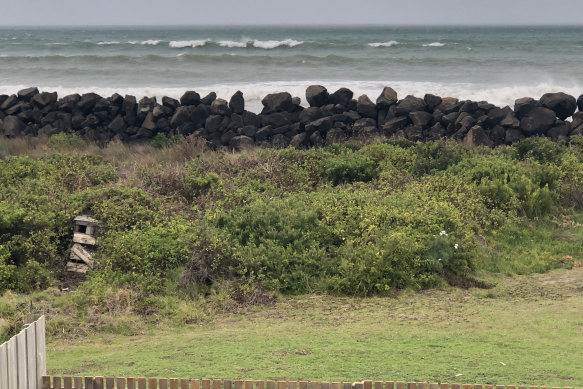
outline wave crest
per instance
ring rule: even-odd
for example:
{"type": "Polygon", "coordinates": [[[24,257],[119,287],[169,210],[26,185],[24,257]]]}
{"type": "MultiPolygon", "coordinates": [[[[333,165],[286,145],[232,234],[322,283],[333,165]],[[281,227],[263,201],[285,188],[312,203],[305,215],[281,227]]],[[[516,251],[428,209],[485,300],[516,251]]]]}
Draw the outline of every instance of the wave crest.
{"type": "Polygon", "coordinates": [[[378,42],[368,43],[368,46],[376,48],[383,47],[392,47],[398,45],[399,43],[398,41],[390,40],[392,41],[382,42],[378,42]]]}
{"type": "Polygon", "coordinates": [[[169,46],[173,48],[183,48],[190,47],[194,48],[198,47],[202,47],[208,44],[208,43],[212,41],[208,39],[204,40],[191,40],[171,41],[169,42],[169,46]]]}
{"type": "Polygon", "coordinates": [[[441,47],[445,46],[445,43],[437,42],[431,42],[433,43],[423,44],[423,47],[441,47]]]}

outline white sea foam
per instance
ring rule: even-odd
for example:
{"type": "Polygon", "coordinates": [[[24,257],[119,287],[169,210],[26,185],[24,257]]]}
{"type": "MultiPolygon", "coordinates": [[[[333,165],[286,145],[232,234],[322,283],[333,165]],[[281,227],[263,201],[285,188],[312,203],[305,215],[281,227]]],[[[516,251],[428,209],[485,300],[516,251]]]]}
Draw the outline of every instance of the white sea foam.
{"type": "Polygon", "coordinates": [[[141,41],[140,44],[145,45],[158,45],[164,41],[162,40],[144,40],[146,41],[141,41]]]}
{"type": "Polygon", "coordinates": [[[212,40],[207,39],[205,40],[189,40],[175,41],[171,41],[169,42],[169,46],[173,48],[180,48],[193,47],[191,48],[201,47],[205,46],[207,43],[211,41],[212,40]]]}
{"type": "Polygon", "coordinates": [[[378,42],[368,43],[368,46],[377,48],[382,47],[392,47],[398,45],[399,43],[398,41],[390,40],[392,41],[382,42],[378,42]]]}
{"type": "Polygon", "coordinates": [[[102,42],[98,42],[97,45],[117,45],[122,43],[118,41],[104,41],[102,42]]]}
{"type": "Polygon", "coordinates": [[[245,48],[247,45],[249,41],[247,40],[235,41],[223,40],[225,41],[220,41],[218,42],[219,46],[223,47],[234,48],[245,48]]]}
{"type": "Polygon", "coordinates": [[[445,43],[437,42],[433,42],[431,43],[421,45],[424,47],[441,47],[445,46],[445,43]]]}
{"type": "Polygon", "coordinates": [[[283,41],[271,40],[264,41],[258,40],[253,40],[253,46],[257,48],[268,49],[274,49],[278,47],[284,46],[291,47],[296,47],[306,42],[302,41],[299,41],[291,39],[281,40],[283,41]]]}

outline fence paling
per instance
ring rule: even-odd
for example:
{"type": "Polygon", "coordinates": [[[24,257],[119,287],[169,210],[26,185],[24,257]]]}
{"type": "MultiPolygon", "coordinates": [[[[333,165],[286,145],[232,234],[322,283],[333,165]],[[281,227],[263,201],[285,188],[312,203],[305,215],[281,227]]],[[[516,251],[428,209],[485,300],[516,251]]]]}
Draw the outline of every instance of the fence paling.
{"type": "MultiPolygon", "coordinates": [[[[147,378],[80,377],[59,377],[43,376],[41,380],[42,384],[38,389],[202,389],[250,389],[286,389],[393,389],[397,388],[410,389],[522,389],[539,389],[538,386],[491,385],[446,383],[408,382],[401,382],[383,381],[339,382],[277,381],[230,380],[208,379],[147,378]]],[[[560,389],[562,388],[541,386],[540,389],[560,389]]],[[[583,389],[566,387],[564,389],[583,389]]],[[[2,361],[0,353],[0,367],[2,361]]]]}

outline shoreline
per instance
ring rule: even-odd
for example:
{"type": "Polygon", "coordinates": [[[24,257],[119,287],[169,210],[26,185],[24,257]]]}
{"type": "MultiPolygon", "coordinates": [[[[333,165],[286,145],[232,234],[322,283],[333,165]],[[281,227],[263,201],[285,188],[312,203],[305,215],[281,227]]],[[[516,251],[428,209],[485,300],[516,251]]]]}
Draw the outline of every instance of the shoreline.
{"type": "Polygon", "coordinates": [[[351,89],[341,87],[332,92],[322,85],[310,85],[301,98],[286,92],[269,93],[261,99],[263,109],[259,114],[247,110],[243,92],[237,91],[231,96],[221,96],[211,91],[205,97],[194,91],[185,91],[179,99],[166,96],[137,98],[133,96],[114,93],[108,98],[95,93],[71,94],[61,97],[55,92],[42,92],[36,87],[22,89],[14,94],[0,94],[0,135],[7,137],[30,136],[48,136],[62,132],[75,133],[84,138],[104,144],[114,139],[130,142],[146,141],[162,134],[166,136],[183,135],[204,138],[212,148],[226,147],[237,150],[252,146],[305,148],[343,142],[350,139],[364,139],[379,136],[403,138],[413,141],[423,141],[450,138],[462,142],[469,147],[511,144],[531,136],[546,136],[555,141],[568,142],[572,136],[583,134],[583,95],[578,97],[559,92],[545,93],[539,98],[526,97],[515,100],[514,107],[500,107],[485,101],[461,100],[455,97],[441,97],[432,94],[399,96],[393,88],[385,86],[379,96],[355,95],[351,89]]]}

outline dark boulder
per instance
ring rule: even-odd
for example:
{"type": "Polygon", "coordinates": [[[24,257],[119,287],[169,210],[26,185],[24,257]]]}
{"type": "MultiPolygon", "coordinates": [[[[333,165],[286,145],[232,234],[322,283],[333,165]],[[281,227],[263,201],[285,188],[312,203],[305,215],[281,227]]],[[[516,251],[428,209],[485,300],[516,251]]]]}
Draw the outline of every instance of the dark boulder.
{"type": "Polygon", "coordinates": [[[473,148],[481,146],[489,147],[493,147],[493,142],[488,136],[485,132],[482,127],[478,126],[474,126],[468,131],[463,140],[464,146],[468,148],[473,148]]]}
{"type": "Polygon", "coordinates": [[[264,107],[261,113],[264,114],[268,114],[278,112],[290,112],[294,110],[295,105],[293,104],[291,95],[287,92],[280,92],[278,93],[269,94],[262,99],[262,103],[264,107]]]}
{"type": "Polygon", "coordinates": [[[217,97],[216,93],[214,92],[209,92],[207,95],[200,99],[200,103],[206,105],[210,106],[212,103],[217,97]]]}
{"type": "Polygon", "coordinates": [[[329,94],[326,88],[320,85],[310,85],[306,90],[306,99],[310,107],[321,107],[328,104],[329,98],[329,94]]]}
{"type": "Polygon", "coordinates": [[[157,128],[156,124],[156,120],[155,120],[152,112],[148,112],[148,114],[147,115],[142,123],[141,127],[150,130],[154,130],[157,128]]]}
{"type": "Polygon", "coordinates": [[[254,137],[258,130],[258,129],[256,126],[252,125],[249,125],[242,127],[241,132],[244,135],[250,137],[254,137]]]}
{"type": "Polygon", "coordinates": [[[157,104],[157,100],[156,97],[143,97],[143,98],[139,100],[138,107],[138,113],[141,114],[143,113],[146,114],[153,111],[157,104]]]}
{"type": "Polygon", "coordinates": [[[448,97],[444,97],[439,105],[438,105],[434,108],[437,109],[441,111],[445,115],[449,114],[453,112],[458,112],[460,107],[463,103],[459,102],[460,101],[456,98],[448,97]]]}
{"type": "Polygon", "coordinates": [[[577,100],[577,104],[579,111],[583,111],[583,95],[580,95],[577,100]]]}
{"type": "Polygon", "coordinates": [[[531,110],[521,119],[520,124],[520,129],[528,136],[532,135],[541,134],[545,132],[549,129],[555,124],[556,118],[556,113],[548,108],[542,107],[536,107],[531,110]]]}
{"type": "Polygon", "coordinates": [[[81,97],[79,94],[73,94],[65,96],[58,100],[57,105],[58,109],[62,111],[71,112],[76,108],[79,101],[80,101],[81,97]]]}
{"type": "Polygon", "coordinates": [[[487,115],[487,119],[485,120],[485,124],[491,128],[492,128],[497,125],[499,125],[501,121],[505,119],[512,110],[508,107],[503,108],[495,107],[489,111],[487,115]]]}
{"type": "Polygon", "coordinates": [[[371,101],[367,95],[361,95],[357,101],[357,111],[361,116],[375,119],[376,121],[377,115],[377,111],[376,104],[371,101]]]}
{"type": "Polygon", "coordinates": [[[180,105],[180,102],[176,99],[170,97],[164,96],[162,99],[162,105],[165,107],[171,108],[174,112],[180,105]]]}
{"type": "Polygon", "coordinates": [[[57,99],[57,93],[55,92],[49,93],[51,92],[44,92],[36,94],[35,94],[31,99],[32,104],[37,107],[41,109],[48,106],[53,104],[56,103],[57,99]]]}
{"type": "Polygon", "coordinates": [[[77,104],[77,108],[82,114],[86,115],[92,112],[95,105],[98,101],[102,99],[100,95],[91,92],[81,95],[80,99],[77,104]]]}
{"type": "Polygon", "coordinates": [[[433,114],[423,111],[414,111],[416,112],[411,112],[409,113],[409,117],[414,125],[417,125],[422,127],[426,127],[433,118],[433,114]]]}
{"type": "MultiPolygon", "coordinates": [[[[505,143],[506,134],[507,130],[504,127],[500,126],[496,126],[490,130],[488,134],[489,137],[492,141],[494,145],[501,145],[505,143]]],[[[517,131],[520,132],[520,130],[517,131]]]]}
{"type": "Polygon", "coordinates": [[[299,134],[298,134],[292,138],[289,144],[293,147],[295,148],[299,148],[305,145],[306,141],[307,141],[308,135],[304,132],[299,134]]]}
{"type": "Polygon", "coordinates": [[[345,88],[341,88],[329,95],[329,100],[328,98],[329,103],[334,104],[339,104],[345,107],[349,107],[348,106],[353,97],[353,92],[349,89],[345,88]]]}
{"type": "Polygon", "coordinates": [[[309,137],[309,139],[312,145],[316,147],[321,147],[325,145],[325,140],[322,135],[319,131],[314,131],[309,137]]]}
{"type": "Polygon", "coordinates": [[[332,128],[332,124],[333,124],[332,120],[328,117],[318,119],[310,123],[305,126],[305,129],[308,134],[310,134],[316,131],[318,131],[321,133],[325,133],[332,128]]]}
{"type": "Polygon", "coordinates": [[[8,97],[0,104],[0,109],[3,110],[5,110],[13,106],[19,102],[18,98],[16,95],[12,95],[8,97]]]}
{"type": "Polygon", "coordinates": [[[233,94],[229,101],[229,107],[233,113],[240,114],[244,113],[245,107],[245,102],[242,91],[238,91],[233,94]]]}
{"type": "Polygon", "coordinates": [[[525,138],[525,137],[521,130],[517,129],[509,129],[506,131],[504,143],[508,145],[510,145],[519,141],[525,138]]]}
{"type": "Polygon", "coordinates": [[[115,133],[119,133],[123,131],[127,128],[127,124],[121,115],[117,115],[108,125],[108,129],[115,133]]]}
{"type": "Polygon", "coordinates": [[[171,127],[176,128],[188,122],[191,122],[191,108],[188,106],[180,106],[176,111],[172,117],[170,121],[170,123],[171,127]]]}
{"type": "Polygon", "coordinates": [[[571,130],[571,126],[569,122],[565,122],[561,124],[553,127],[546,132],[546,135],[551,138],[551,140],[555,141],[559,141],[561,138],[566,137],[568,136],[571,130]]]}
{"type": "Polygon", "coordinates": [[[258,128],[262,126],[262,121],[261,116],[249,111],[244,111],[241,116],[242,116],[244,126],[245,125],[254,125],[258,128]]]}
{"type": "Polygon", "coordinates": [[[227,116],[231,115],[232,112],[227,101],[221,98],[218,98],[213,101],[210,107],[211,113],[217,115],[222,115],[227,116]]]}
{"type": "Polygon", "coordinates": [[[330,144],[341,143],[345,141],[346,139],[346,135],[345,131],[339,128],[333,128],[327,132],[326,135],[326,144],[330,144]]]}
{"type": "Polygon", "coordinates": [[[310,107],[301,111],[298,116],[300,123],[305,124],[312,122],[325,116],[325,115],[322,109],[318,107],[310,107]]]}
{"type": "Polygon", "coordinates": [[[376,129],[376,122],[374,119],[370,118],[362,118],[358,120],[352,125],[352,128],[353,134],[357,134],[362,133],[364,128],[371,127],[375,127],[376,129]]]}
{"type": "Polygon", "coordinates": [[[421,111],[426,111],[427,107],[426,103],[423,99],[419,98],[409,95],[404,98],[397,103],[396,114],[399,116],[407,116],[410,112],[421,111]]]}
{"type": "Polygon", "coordinates": [[[229,143],[229,146],[237,151],[239,151],[250,148],[254,147],[254,140],[250,137],[244,135],[240,135],[232,138],[229,143]]]}
{"type": "Polygon", "coordinates": [[[432,111],[438,106],[442,103],[442,97],[431,94],[425,94],[424,99],[428,109],[432,111]]]}
{"type": "MultiPolygon", "coordinates": [[[[223,117],[219,115],[211,115],[206,119],[205,126],[204,126],[207,131],[207,132],[211,133],[216,132],[220,130],[223,124],[223,117]]],[[[227,142],[223,142],[224,144],[228,144],[228,140],[227,142]]]]}
{"type": "Polygon", "coordinates": [[[481,101],[477,103],[478,105],[478,109],[486,113],[488,113],[491,109],[495,107],[496,106],[492,104],[487,102],[488,101],[481,101]]]}
{"type": "Polygon", "coordinates": [[[200,104],[201,100],[200,96],[197,92],[193,91],[187,91],[181,96],[180,101],[180,103],[184,106],[196,106],[200,104]]]}
{"type": "Polygon", "coordinates": [[[38,88],[34,87],[30,87],[17,91],[17,95],[20,100],[29,101],[30,101],[32,97],[38,94],[39,92],[38,88]]]}
{"type": "Polygon", "coordinates": [[[420,126],[415,125],[411,125],[403,129],[406,139],[413,141],[419,141],[423,140],[423,128],[420,126]]]}
{"type": "Polygon", "coordinates": [[[380,95],[376,100],[376,104],[379,109],[387,109],[391,106],[398,102],[398,94],[393,88],[389,87],[384,87],[384,88],[380,95]]]}
{"type": "Polygon", "coordinates": [[[472,114],[476,112],[479,108],[478,107],[478,103],[473,101],[467,100],[462,103],[462,104],[459,109],[459,112],[464,112],[472,114]]]}
{"type": "Polygon", "coordinates": [[[2,123],[3,131],[4,136],[9,137],[16,137],[21,135],[26,128],[25,123],[20,119],[18,117],[9,115],[4,118],[2,123]]]}
{"type": "Polygon", "coordinates": [[[290,125],[298,120],[298,113],[280,112],[276,112],[262,116],[262,126],[271,125],[275,128],[280,127],[286,125],[290,125]]]}
{"type": "Polygon", "coordinates": [[[439,123],[435,123],[432,127],[426,130],[424,130],[424,138],[428,140],[438,140],[446,136],[446,129],[439,123]]]}
{"type": "Polygon", "coordinates": [[[530,97],[523,97],[525,98],[520,98],[515,100],[514,108],[514,112],[517,117],[521,118],[538,105],[538,101],[530,97]]]}
{"type": "Polygon", "coordinates": [[[260,128],[255,134],[255,139],[258,141],[262,141],[270,138],[274,134],[272,126],[267,126],[260,128]]]}
{"type": "Polygon", "coordinates": [[[509,128],[519,128],[520,126],[520,122],[513,112],[508,112],[505,118],[501,120],[499,124],[502,126],[509,128]]]}
{"type": "MultiPolygon", "coordinates": [[[[276,134],[273,138],[271,143],[273,148],[277,148],[279,149],[288,147],[290,144],[290,138],[289,138],[282,134],[276,134]]],[[[306,134],[304,133],[300,135],[306,136],[306,134]]],[[[305,138],[304,139],[298,144],[301,144],[305,138]]]]}
{"type": "Polygon", "coordinates": [[[396,117],[387,121],[382,127],[382,131],[385,135],[389,136],[394,134],[398,131],[401,130],[410,124],[409,118],[405,116],[399,116],[401,117],[396,117]]]}
{"type": "Polygon", "coordinates": [[[573,115],[573,114],[577,108],[577,101],[573,96],[566,94],[562,92],[556,93],[547,93],[543,95],[540,99],[540,104],[544,107],[554,111],[559,119],[564,120],[569,117],[573,115]]]}

